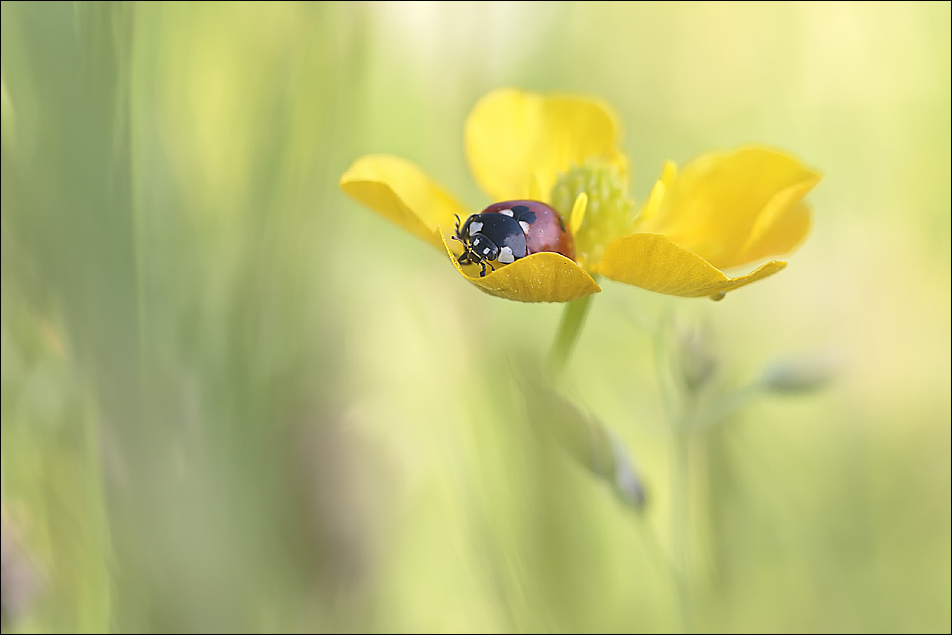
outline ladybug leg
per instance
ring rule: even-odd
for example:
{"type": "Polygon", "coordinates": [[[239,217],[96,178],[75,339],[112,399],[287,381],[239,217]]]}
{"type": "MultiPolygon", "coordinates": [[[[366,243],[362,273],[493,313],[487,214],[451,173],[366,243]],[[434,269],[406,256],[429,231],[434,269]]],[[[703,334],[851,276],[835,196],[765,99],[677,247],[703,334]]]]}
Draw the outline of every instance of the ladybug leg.
{"type": "Polygon", "coordinates": [[[480,263],[482,268],[481,270],[480,277],[485,277],[486,273],[486,261],[484,261],[480,263]]]}
{"type": "MultiPolygon", "coordinates": [[[[472,262],[470,256],[470,251],[466,247],[465,242],[463,245],[464,249],[463,253],[456,259],[459,264],[469,264],[472,262]]],[[[452,236],[451,238],[458,241],[462,243],[463,242],[460,238],[456,236],[452,236]]]]}

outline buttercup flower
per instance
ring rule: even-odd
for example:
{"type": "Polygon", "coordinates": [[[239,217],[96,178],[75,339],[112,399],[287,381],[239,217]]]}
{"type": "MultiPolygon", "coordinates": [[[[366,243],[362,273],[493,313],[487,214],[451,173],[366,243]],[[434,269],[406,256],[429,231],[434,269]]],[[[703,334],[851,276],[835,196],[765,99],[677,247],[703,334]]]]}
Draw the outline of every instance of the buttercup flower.
{"type": "Polygon", "coordinates": [[[822,176],[782,152],[756,146],[703,155],[679,170],[668,161],[646,202],[637,210],[629,195],[628,163],[620,148],[620,133],[615,115],[607,104],[588,97],[539,94],[508,88],[490,92],[475,105],[465,124],[465,148],[474,177],[491,199],[488,203],[519,199],[540,200],[561,212],[575,238],[576,262],[556,252],[534,253],[480,277],[476,265],[460,265],[448,242],[453,235],[456,215],[464,220],[479,209],[467,209],[413,163],[393,155],[367,155],[356,160],[339,181],[347,194],[434,246],[445,250],[454,266],[470,282],[492,295],[525,302],[567,302],[599,291],[596,275],[673,296],[722,298],[725,293],[780,271],[787,263],[773,259],[740,277],[730,277],[721,270],[739,267],[794,250],[810,229],[810,208],[804,199],[822,176]]]}

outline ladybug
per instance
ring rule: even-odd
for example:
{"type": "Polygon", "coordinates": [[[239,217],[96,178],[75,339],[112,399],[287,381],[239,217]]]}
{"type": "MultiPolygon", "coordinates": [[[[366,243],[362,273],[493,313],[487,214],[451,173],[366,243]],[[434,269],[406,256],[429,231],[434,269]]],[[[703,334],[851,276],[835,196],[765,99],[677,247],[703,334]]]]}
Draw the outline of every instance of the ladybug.
{"type": "Polygon", "coordinates": [[[530,200],[514,200],[496,203],[468,217],[461,227],[459,216],[456,217],[456,229],[454,239],[462,243],[465,252],[457,258],[460,264],[476,264],[481,266],[481,277],[485,276],[487,265],[495,271],[494,263],[508,264],[532,254],[542,252],[555,252],[574,260],[574,243],[571,234],[567,232],[562,216],[552,207],[542,202],[530,200]]]}

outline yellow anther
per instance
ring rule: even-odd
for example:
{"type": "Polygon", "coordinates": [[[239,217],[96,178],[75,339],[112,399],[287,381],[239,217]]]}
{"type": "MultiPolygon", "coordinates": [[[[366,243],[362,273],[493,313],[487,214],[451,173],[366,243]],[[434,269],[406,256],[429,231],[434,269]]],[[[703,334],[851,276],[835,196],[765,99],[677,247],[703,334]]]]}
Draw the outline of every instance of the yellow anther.
{"type": "Polygon", "coordinates": [[[672,161],[668,160],[664,164],[661,175],[653,187],[649,196],[642,209],[638,220],[643,223],[653,217],[659,209],[664,198],[677,176],[677,165],[672,161]]]}
{"type": "Polygon", "coordinates": [[[588,202],[588,195],[584,192],[580,192],[577,196],[573,206],[570,218],[570,230],[573,235],[578,232],[584,220],[588,202]]]}
{"type": "Polygon", "coordinates": [[[670,187],[677,176],[677,166],[675,162],[670,160],[666,160],[662,170],[662,173],[660,179],[666,187],[670,187]]]}
{"type": "Polygon", "coordinates": [[[652,189],[648,199],[640,213],[639,221],[643,222],[653,217],[659,208],[666,192],[666,186],[663,179],[657,181],[652,189]]]}

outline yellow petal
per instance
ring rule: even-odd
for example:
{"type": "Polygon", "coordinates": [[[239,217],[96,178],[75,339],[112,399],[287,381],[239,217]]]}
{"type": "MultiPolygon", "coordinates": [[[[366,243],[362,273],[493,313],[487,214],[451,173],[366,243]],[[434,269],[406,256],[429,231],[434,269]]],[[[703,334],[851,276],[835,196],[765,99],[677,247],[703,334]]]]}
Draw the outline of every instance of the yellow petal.
{"type": "Polygon", "coordinates": [[[619,127],[611,108],[602,101],[587,97],[563,95],[544,95],[511,88],[494,90],[478,101],[467,119],[465,129],[466,149],[471,169],[477,181],[494,201],[527,198],[536,179],[546,202],[558,175],[573,165],[580,165],[590,158],[597,158],[617,166],[626,174],[626,159],[618,147],[620,136],[619,127]]]}
{"type": "Polygon", "coordinates": [[[435,234],[438,227],[453,227],[455,214],[464,220],[471,213],[444,190],[415,164],[399,157],[390,155],[367,155],[356,160],[341,178],[340,186],[347,194],[413,234],[438,248],[442,245],[441,238],[435,234]]]}
{"type": "Polygon", "coordinates": [[[478,276],[479,268],[473,265],[467,267],[475,275],[469,275],[458,262],[445,239],[440,232],[446,251],[451,261],[462,276],[488,294],[512,300],[526,302],[569,302],[600,291],[599,287],[592,277],[571,260],[560,254],[549,252],[536,253],[504,266],[497,266],[496,270],[483,277],[478,276]]]}
{"type": "Polygon", "coordinates": [[[699,255],[716,267],[728,268],[745,264],[765,257],[789,252],[803,240],[810,228],[809,209],[802,200],[821,178],[820,174],[800,164],[796,159],[780,152],[757,147],[747,147],[727,154],[711,153],[694,160],[673,178],[667,166],[665,177],[653,191],[638,225],[639,231],[663,234],[679,245],[699,255]]]}
{"type": "Polygon", "coordinates": [[[597,268],[597,272],[613,280],[629,284],[660,293],[684,297],[722,296],[722,294],[766,277],[783,269],[787,263],[775,261],[768,262],[749,274],[734,278],[730,278],[699,256],[658,234],[636,233],[617,240],[610,244],[597,268]]]}
{"type": "Polygon", "coordinates": [[[805,239],[812,225],[811,206],[801,200],[788,204],[783,202],[784,198],[796,196],[795,187],[786,191],[787,197],[779,196],[758,219],[745,246],[736,260],[745,263],[763,259],[772,255],[792,252],[805,239]]]}

